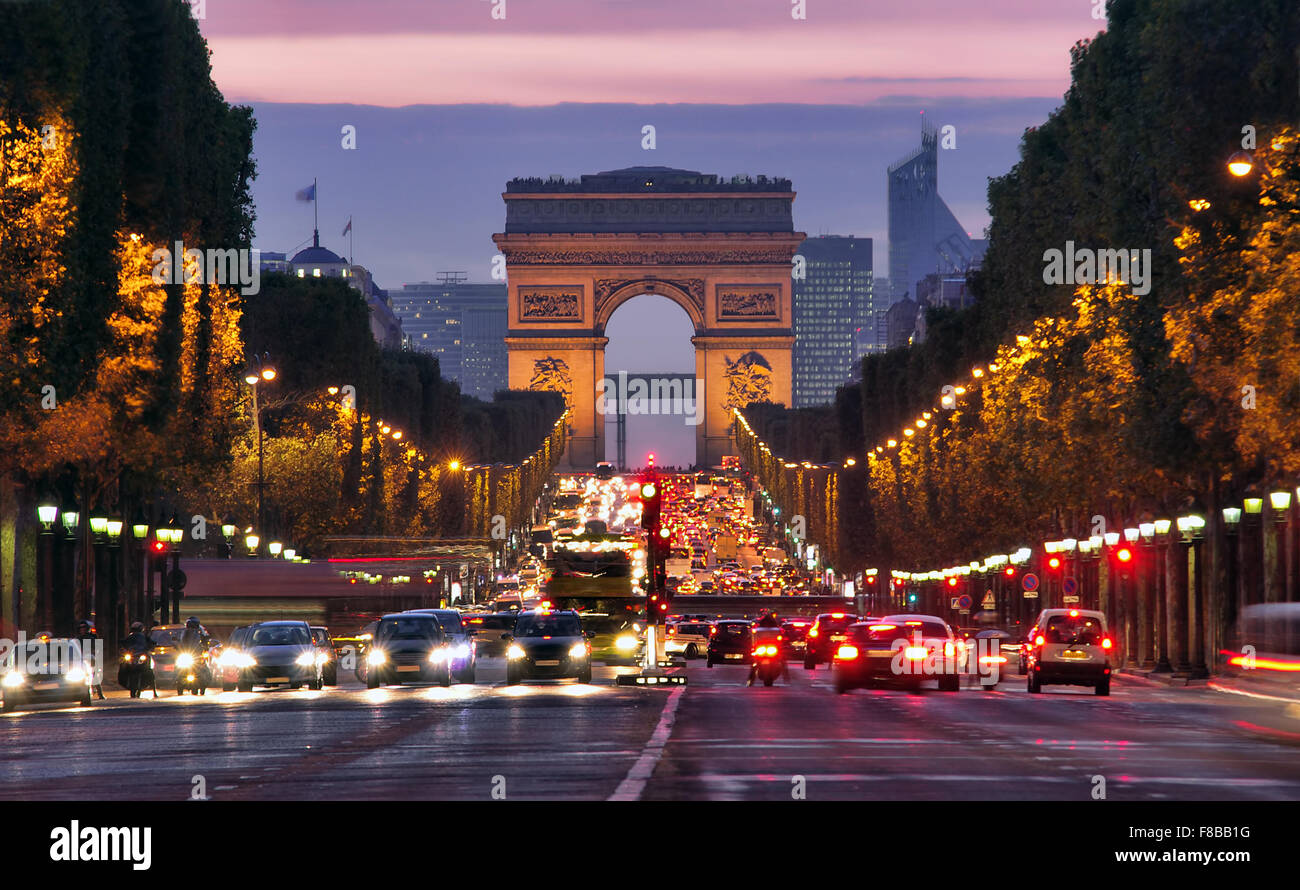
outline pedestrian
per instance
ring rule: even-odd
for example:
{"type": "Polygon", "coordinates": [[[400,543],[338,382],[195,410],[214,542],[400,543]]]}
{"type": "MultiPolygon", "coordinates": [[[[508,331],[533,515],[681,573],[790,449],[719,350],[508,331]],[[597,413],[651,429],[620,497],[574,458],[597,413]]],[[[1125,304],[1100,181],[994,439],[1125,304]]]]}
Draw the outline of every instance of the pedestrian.
{"type": "Polygon", "coordinates": [[[103,676],[103,641],[99,636],[93,622],[83,619],[77,623],[77,637],[83,658],[90,668],[91,678],[91,690],[101,701],[106,698],[102,688],[103,676]]]}

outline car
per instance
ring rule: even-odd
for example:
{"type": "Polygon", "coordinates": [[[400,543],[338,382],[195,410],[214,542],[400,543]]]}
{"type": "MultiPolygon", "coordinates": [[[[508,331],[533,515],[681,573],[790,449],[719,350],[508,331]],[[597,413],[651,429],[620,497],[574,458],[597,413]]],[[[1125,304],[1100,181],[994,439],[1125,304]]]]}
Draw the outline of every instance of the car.
{"type": "Polygon", "coordinates": [[[237,662],[237,689],[241,692],[248,692],[259,686],[263,687],[287,685],[294,690],[306,685],[314,691],[322,688],[322,660],[319,650],[313,640],[310,627],[305,621],[291,620],[275,620],[256,623],[250,626],[240,649],[241,656],[237,662]]]}
{"type": "Polygon", "coordinates": [[[797,657],[802,658],[806,650],[808,632],[811,628],[812,622],[804,619],[786,619],[781,626],[783,642],[787,657],[797,657]]]}
{"type": "Polygon", "coordinates": [[[609,664],[619,664],[632,665],[640,663],[644,657],[646,640],[643,625],[630,618],[602,613],[580,613],[583,629],[590,632],[591,659],[609,664]]]}
{"type": "Polygon", "coordinates": [[[748,620],[725,619],[715,622],[712,627],[706,654],[706,666],[710,668],[717,664],[729,663],[748,664],[752,659],[752,625],[748,620]]]}
{"type": "Polygon", "coordinates": [[[227,692],[236,690],[239,677],[239,663],[244,660],[242,651],[244,643],[250,630],[250,626],[242,626],[234,629],[227,641],[217,661],[216,669],[220,676],[222,691],[227,692]]]}
{"type": "Polygon", "coordinates": [[[833,655],[832,673],[836,690],[842,694],[854,689],[879,685],[899,685],[918,692],[924,682],[931,679],[937,680],[940,691],[959,691],[966,660],[964,645],[944,620],[936,616],[909,613],[886,616],[855,623],[846,629],[845,640],[838,645],[833,655]]]}
{"type": "Polygon", "coordinates": [[[706,623],[682,620],[667,628],[667,635],[665,639],[665,652],[669,654],[682,654],[688,659],[694,659],[706,653],[710,640],[710,625],[706,623]]]}
{"type": "Polygon", "coordinates": [[[331,638],[328,628],[321,626],[310,626],[314,644],[316,645],[323,659],[322,668],[322,681],[325,686],[337,686],[338,657],[331,638]]]}
{"type": "Polygon", "coordinates": [[[449,640],[452,649],[451,662],[451,669],[460,683],[476,683],[476,630],[466,622],[466,618],[459,610],[438,608],[436,609],[415,609],[406,611],[431,614],[437,618],[449,640]]]}
{"type": "Polygon", "coordinates": [[[0,711],[11,711],[15,706],[52,702],[74,701],[85,708],[92,705],[91,687],[93,672],[78,641],[74,639],[48,638],[44,636],[14,644],[3,653],[3,665],[0,670],[0,711]]]}
{"type": "Polygon", "coordinates": [[[435,682],[444,687],[451,686],[453,647],[438,618],[427,612],[403,612],[384,615],[377,623],[373,638],[366,654],[367,667],[366,682],[367,689],[374,689],[381,685],[401,685],[408,681],[435,682]]]}
{"type": "Polygon", "coordinates": [[[1033,694],[1041,693],[1043,685],[1065,685],[1092,686],[1098,696],[1109,696],[1113,641],[1108,635],[1105,615],[1100,610],[1062,609],[1043,609],[1034,625],[1033,638],[1027,653],[1028,691],[1033,694]]]}
{"type": "Polygon", "coordinates": [[[519,614],[516,610],[484,613],[476,613],[465,616],[463,622],[466,628],[474,632],[476,656],[490,657],[504,655],[508,644],[503,640],[503,635],[507,635],[513,630],[519,614]]]}
{"type": "Polygon", "coordinates": [[[559,679],[571,677],[584,684],[591,684],[591,631],[584,632],[579,614],[571,610],[534,609],[522,612],[508,641],[507,654],[507,685],[515,685],[526,679],[559,679]]]}
{"type": "Polygon", "coordinates": [[[807,633],[804,657],[804,668],[815,671],[816,665],[823,663],[831,663],[838,645],[846,639],[846,631],[849,626],[861,620],[855,615],[843,612],[820,613],[807,633]]]}
{"type": "MultiPolygon", "coordinates": [[[[160,624],[148,629],[148,636],[153,646],[150,653],[154,661],[156,680],[159,686],[165,686],[175,688],[178,668],[176,663],[179,655],[178,644],[185,630],[185,624],[160,624]]],[[[201,625],[200,632],[205,639],[209,636],[207,629],[201,625]]]]}

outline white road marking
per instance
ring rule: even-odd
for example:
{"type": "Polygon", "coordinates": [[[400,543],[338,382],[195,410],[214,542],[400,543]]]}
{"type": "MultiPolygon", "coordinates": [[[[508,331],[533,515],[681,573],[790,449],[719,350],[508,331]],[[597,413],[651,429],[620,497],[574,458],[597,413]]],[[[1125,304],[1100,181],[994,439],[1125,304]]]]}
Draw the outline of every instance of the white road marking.
{"type": "Polygon", "coordinates": [[[625,778],[608,800],[613,801],[629,801],[638,800],[662,755],[665,746],[671,734],[676,712],[686,687],[679,687],[670,693],[658,723],[639,758],[630,769],[625,778]]]}

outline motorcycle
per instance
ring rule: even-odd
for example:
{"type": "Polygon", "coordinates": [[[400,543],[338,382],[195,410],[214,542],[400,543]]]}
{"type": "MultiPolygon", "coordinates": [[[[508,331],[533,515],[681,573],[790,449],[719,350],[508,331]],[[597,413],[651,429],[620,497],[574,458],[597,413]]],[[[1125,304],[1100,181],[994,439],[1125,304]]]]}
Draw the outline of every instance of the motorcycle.
{"type": "Polygon", "coordinates": [[[197,652],[179,652],[176,658],[176,686],[178,695],[183,695],[187,689],[197,695],[204,695],[207,687],[214,682],[207,651],[197,652]]]}
{"type": "Polygon", "coordinates": [[[118,684],[128,689],[130,698],[140,698],[143,690],[147,688],[152,689],[155,698],[157,697],[156,680],[153,661],[150,655],[145,652],[124,651],[119,664],[118,684]]]}
{"type": "Polygon", "coordinates": [[[779,676],[788,676],[782,645],[781,632],[774,630],[766,634],[756,628],[754,632],[754,647],[752,651],[752,665],[749,685],[752,685],[755,678],[760,679],[765,687],[771,687],[779,676]]]}

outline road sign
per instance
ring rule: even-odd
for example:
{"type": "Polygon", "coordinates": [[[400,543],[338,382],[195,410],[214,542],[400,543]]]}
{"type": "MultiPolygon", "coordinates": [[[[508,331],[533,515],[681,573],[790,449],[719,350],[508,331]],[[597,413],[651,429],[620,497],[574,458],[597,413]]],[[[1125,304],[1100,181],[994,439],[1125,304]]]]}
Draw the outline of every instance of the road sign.
{"type": "Polygon", "coordinates": [[[966,594],[962,594],[958,599],[959,608],[964,612],[969,610],[972,604],[972,600],[970,596],[966,594]]]}
{"type": "Polygon", "coordinates": [[[1062,583],[1062,591],[1065,596],[1069,597],[1077,593],[1078,585],[1077,580],[1073,577],[1066,577],[1062,583]]]}
{"type": "Polygon", "coordinates": [[[992,591],[986,591],[986,593],[981,604],[982,609],[987,610],[991,610],[996,608],[996,603],[994,595],[992,591]]]}
{"type": "Polygon", "coordinates": [[[1022,594],[1024,599],[1038,599],[1040,594],[1036,591],[1026,591],[1022,594]]]}
{"type": "Polygon", "coordinates": [[[1064,603],[1068,604],[1077,603],[1080,601],[1080,597],[1076,595],[1066,595],[1062,598],[1064,603]]]}
{"type": "Polygon", "coordinates": [[[959,597],[950,597],[950,608],[955,610],[960,608],[959,597]]]}
{"type": "Polygon", "coordinates": [[[187,582],[187,576],[183,570],[178,568],[167,572],[163,583],[167,589],[178,591],[184,590],[187,582]]]}
{"type": "Polygon", "coordinates": [[[1022,588],[1027,592],[1033,592],[1037,591],[1039,584],[1039,580],[1038,576],[1032,573],[1026,573],[1022,579],[1022,588]]]}
{"type": "Polygon", "coordinates": [[[964,615],[968,615],[970,614],[970,610],[968,609],[960,609],[960,614],[964,615]]]}

